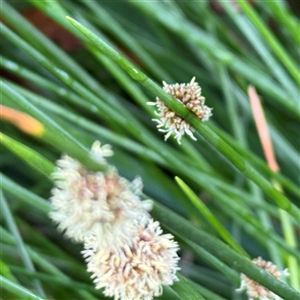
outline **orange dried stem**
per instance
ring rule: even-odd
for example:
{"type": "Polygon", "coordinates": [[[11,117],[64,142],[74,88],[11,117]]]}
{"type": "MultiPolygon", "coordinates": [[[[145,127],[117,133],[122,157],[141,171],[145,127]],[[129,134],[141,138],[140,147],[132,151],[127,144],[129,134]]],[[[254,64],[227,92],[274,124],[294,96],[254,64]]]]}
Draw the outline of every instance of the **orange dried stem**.
{"type": "Polygon", "coordinates": [[[38,121],[29,115],[6,106],[0,105],[0,118],[13,124],[19,128],[21,130],[28,134],[36,136],[40,136],[43,134],[44,130],[44,126],[38,121]]]}
{"type": "MultiPolygon", "coordinates": [[[[254,117],[256,124],[257,129],[263,149],[267,162],[270,168],[275,172],[279,172],[279,167],[276,161],[268,129],[262,107],[258,96],[254,87],[250,86],[248,88],[248,93],[254,117]]],[[[294,230],[288,215],[285,211],[279,210],[284,234],[286,242],[295,249],[297,244],[295,235],[294,230]]],[[[299,290],[298,273],[299,273],[297,265],[296,258],[289,255],[288,258],[288,265],[290,274],[291,282],[291,286],[298,290],[299,290]]],[[[273,186],[277,189],[282,192],[282,187],[277,181],[273,181],[273,186]]]]}
{"type": "Polygon", "coordinates": [[[253,113],[257,129],[264,153],[267,162],[269,166],[274,172],[278,172],[279,171],[279,167],[276,161],[272,144],[270,137],[268,128],[263,110],[261,104],[260,100],[258,96],[254,87],[249,85],[248,89],[248,93],[250,101],[251,106],[253,113]]]}

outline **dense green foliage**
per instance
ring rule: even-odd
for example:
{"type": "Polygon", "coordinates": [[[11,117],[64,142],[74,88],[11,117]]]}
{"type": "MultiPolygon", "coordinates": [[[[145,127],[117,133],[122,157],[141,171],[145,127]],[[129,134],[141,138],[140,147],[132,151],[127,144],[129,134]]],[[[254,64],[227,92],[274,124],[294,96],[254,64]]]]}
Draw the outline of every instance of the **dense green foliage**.
{"type": "Polygon", "coordinates": [[[34,1],[28,0],[11,5],[6,1],[1,2],[1,69],[1,104],[32,116],[43,125],[44,131],[38,134],[27,134],[8,122],[1,120],[1,233],[1,299],[106,299],[100,291],[95,290],[80,253],[82,247],[64,238],[47,216],[50,209],[49,200],[52,183],[50,177],[56,160],[64,153],[76,158],[89,169],[102,171],[104,167],[89,157],[89,150],[94,140],[111,144],[115,153],[108,161],[118,168],[120,174],[130,180],[137,176],[143,178],[145,198],[154,199],[153,217],[159,221],[166,232],[171,232],[180,243],[180,282],[164,289],[164,294],[159,299],[246,299],[246,294],[236,291],[240,284],[240,274],[244,273],[284,299],[300,299],[300,255],[299,250],[300,199],[299,187],[300,155],[299,58],[300,52],[299,21],[285,1],[256,1],[252,4],[242,0],[238,6],[226,1],[93,1],[34,1]],[[195,76],[200,85],[208,106],[213,108],[213,115],[208,122],[202,122],[160,88],[162,80],[168,83],[188,83],[195,76]],[[155,116],[153,108],[145,103],[154,100],[157,96],[195,129],[196,142],[184,136],[180,146],[171,136],[166,143],[151,120],[155,116]],[[260,96],[280,171],[275,174],[267,165],[255,125],[247,91],[249,85],[254,86],[260,96]],[[265,272],[261,272],[248,260],[259,256],[271,261],[281,270],[289,268],[290,277],[284,282],[279,282],[265,272]],[[33,26],[24,16],[29,16],[28,11],[40,12],[36,18],[49,18],[47,25],[33,26]]]}

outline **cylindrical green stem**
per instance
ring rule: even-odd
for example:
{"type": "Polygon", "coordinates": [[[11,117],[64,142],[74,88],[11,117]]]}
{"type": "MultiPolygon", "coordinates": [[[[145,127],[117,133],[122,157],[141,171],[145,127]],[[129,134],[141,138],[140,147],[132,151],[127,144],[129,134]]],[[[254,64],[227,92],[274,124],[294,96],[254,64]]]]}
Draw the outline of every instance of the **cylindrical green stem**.
{"type": "Polygon", "coordinates": [[[166,228],[172,232],[180,234],[201,247],[219,259],[233,268],[253,279],[284,299],[291,300],[299,299],[300,295],[297,291],[282,282],[277,280],[270,274],[253,264],[250,260],[239,254],[221,241],[201,230],[195,227],[187,220],[161,205],[162,204],[155,203],[152,213],[156,219],[158,219],[166,228]]]}
{"type": "Polygon", "coordinates": [[[233,149],[213,131],[199,119],[180,103],[169,95],[135,66],[114,49],[107,44],[88,29],[75,20],[69,17],[66,17],[69,22],[76,28],[87,38],[97,46],[103,53],[116,62],[135,80],[139,82],[143,85],[150,91],[160,98],[164,103],[178,115],[184,119],[215,147],[236,167],[255,183],[267,194],[274,200],[277,206],[287,211],[300,223],[299,219],[300,209],[294,205],[281,193],[277,190],[259,173],[233,149]]]}

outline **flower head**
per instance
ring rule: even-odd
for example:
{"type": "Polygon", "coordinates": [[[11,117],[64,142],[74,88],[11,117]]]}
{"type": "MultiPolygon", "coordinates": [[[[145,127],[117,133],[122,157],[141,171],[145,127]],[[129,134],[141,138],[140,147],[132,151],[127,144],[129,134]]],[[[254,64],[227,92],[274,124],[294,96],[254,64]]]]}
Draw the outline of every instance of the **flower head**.
{"type": "MultiPolygon", "coordinates": [[[[51,175],[55,181],[55,186],[52,190],[51,202],[53,210],[49,216],[57,223],[60,230],[65,230],[65,234],[69,237],[81,242],[91,233],[96,234],[99,238],[106,236],[107,240],[112,235],[126,235],[127,233],[125,224],[130,223],[132,219],[138,220],[145,218],[149,218],[147,211],[151,209],[151,203],[148,201],[141,201],[139,197],[142,187],[141,179],[137,178],[131,183],[118,175],[117,170],[113,167],[109,165],[107,173],[97,172],[90,172],[76,160],[66,155],[57,161],[57,170],[51,175]]],[[[99,143],[95,143],[92,148],[92,155],[96,156],[100,161],[105,162],[104,157],[112,154],[110,147],[106,146],[101,147],[99,143]]]]}
{"type": "Polygon", "coordinates": [[[162,294],[162,285],[172,285],[174,281],[178,280],[175,274],[178,269],[177,265],[179,258],[177,254],[178,248],[177,242],[173,241],[173,236],[169,234],[163,234],[158,222],[154,222],[151,218],[144,225],[137,226],[130,242],[108,245],[103,245],[102,241],[93,236],[85,244],[85,249],[82,253],[86,259],[89,272],[93,273],[92,277],[97,289],[104,288],[104,295],[114,297],[115,300],[151,300],[154,296],[158,296],[162,294]]]}
{"type": "MultiPolygon", "coordinates": [[[[269,290],[264,287],[260,285],[256,282],[245,275],[243,273],[241,276],[241,286],[238,290],[246,290],[248,297],[249,300],[259,299],[260,300],[280,300],[281,298],[269,290]]],[[[259,267],[263,269],[278,280],[282,280],[282,278],[287,276],[289,275],[287,269],[283,271],[278,271],[277,266],[268,261],[263,260],[260,256],[256,259],[252,260],[253,263],[259,267]]]]}
{"type": "MultiPolygon", "coordinates": [[[[158,222],[152,220],[148,212],[152,207],[152,202],[148,200],[144,201],[140,200],[143,185],[141,179],[137,178],[131,182],[119,176],[115,168],[108,165],[106,173],[89,171],[76,160],[64,154],[57,162],[57,169],[52,176],[55,181],[55,186],[52,191],[51,203],[53,210],[50,214],[51,218],[59,224],[58,228],[65,231],[67,236],[83,243],[85,248],[83,254],[87,262],[88,271],[92,272],[96,288],[104,288],[105,296],[114,296],[115,300],[150,300],[155,296],[162,295],[162,285],[171,285],[178,280],[175,274],[178,269],[177,265],[179,258],[177,254],[178,245],[170,234],[163,234],[158,222]]],[[[91,155],[100,162],[106,164],[105,157],[112,155],[110,146],[101,146],[99,142],[93,144],[91,155]]]]}
{"type": "MultiPolygon", "coordinates": [[[[180,102],[200,119],[203,121],[207,121],[212,114],[211,111],[212,109],[204,105],[205,99],[201,94],[201,89],[199,85],[195,80],[194,76],[189,84],[184,83],[180,84],[170,84],[170,85],[163,81],[163,88],[165,92],[166,92],[180,102]]],[[[193,134],[194,129],[183,119],[177,115],[169,108],[157,97],[155,102],[148,102],[147,104],[151,105],[155,105],[157,109],[156,114],[160,119],[154,119],[152,120],[158,123],[157,127],[159,128],[163,127],[166,129],[159,129],[159,131],[166,133],[165,140],[166,140],[173,134],[179,144],[182,136],[186,133],[193,139],[196,140],[193,134]]]]}

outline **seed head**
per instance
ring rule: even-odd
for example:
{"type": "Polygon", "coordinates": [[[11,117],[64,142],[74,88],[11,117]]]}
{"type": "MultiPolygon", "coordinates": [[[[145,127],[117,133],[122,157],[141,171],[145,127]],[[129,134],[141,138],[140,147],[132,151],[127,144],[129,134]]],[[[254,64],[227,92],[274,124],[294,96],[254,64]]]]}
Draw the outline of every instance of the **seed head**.
{"type": "MultiPolygon", "coordinates": [[[[184,83],[180,84],[170,84],[170,85],[163,81],[163,90],[173,97],[182,104],[199,118],[203,121],[207,121],[212,114],[211,111],[212,109],[204,105],[205,99],[201,94],[201,89],[199,85],[195,80],[194,76],[189,84],[184,83]]],[[[193,134],[194,129],[183,119],[177,115],[169,108],[157,97],[155,102],[148,102],[147,104],[156,106],[157,110],[155,113],[160,118],[152,120],[158,123],[157,128],[161,128],[158,130],[166,133],[165,140],[166,140],[173,134],[178,143],[180,144],[181,137],[186,133],[188,135],[194,140],[196,140],[193,134]]]]}
{"type": "MultiPolygon", "coordinates": [[[[126,226],[128,220],[137,220],[149,217],[147,211],[151,209],[151,203],[148,201],[141,201],[139,197],[142,187],[141,179],[137,178],[131,183],[118,175],[117,170],[113,167],[109,165],[107,173],[97,172],[90,172],[76,160],[64,154],[57,162],[57,169],[52,175],[55,182],[55,186],[52,190],[52,196],[50,199],[53,210],[49,216],[57,223],[60,230],[65,231],[65,235],[81,243],[87,236],[93,232],[99,237],[104,237],[109,240],[110,235],[127,235],[126,226]]],[[[95,143],[92,148],[92,155],[97,156],[98,159],[104,161],[104,157],[112,154],[110,148],[106,145],[101,148],[100,143],[95,143]]]]}
{"type": "MultiPolygon", "coordinates": [[[[57,162],[57,169],[52,175],[55,182],[55,186],[52,191],[51,203],[53,210],[50,214],[51,218],[58,223],[58,229],[65,231],[66,235],[78,242],[84,242],[83,255],[86,259],[88,272],[92,272],[96,288],[104,288],[105,296],[113,296],[115,300],[150,300],[154,297],[162,294],[162,285],[171,285],[178,280],[175,274],[178,269],[177,265],[179,258],[177,254],[178,245],[170,234],[163,234],[158,222],[153,221],[148,212],[152,207],[151,200],[141,201],[140,197],[143,185],[141,179],[137,178],[131,182],[119,176],[116,169],[108,164],[106,173],[88,171],[82,164],[67,155],[63,155],[57,162]]],[[[106,164],[105,157],[113,154],[109,145],[102,146],[97,142],[93,145],[91,155],[102,163],[106,164]]]]}
{"type": "Polygon", "coordinates": [[[162,294],[162,285],[172,285],[174,281],[178,280],[175,274],[178,269],[177,265],[179,258],[176,252],[178,251],[178,244],[173,240],[173,236],[169,234],[163,234],[158,222],[154,222],[151,218],[143,225],[136,227],[135,233],[133,233],[131,241],[107,246],[93,236],[90,240],[85,243],[85,249],[82,253],[86,259],[89,272],[93,273],[92,277],[97,289],[104,288],[104,295],[112,297],[116,300],[151,300],[154,296],[158,296],[162,294]]]}
{"type": "MultiPolygon", "coordinates": [[[[248,296],[248,300],[252,300],[256,299],[261,300],[280,300],[281,298],[266,288],[260,285],[256,282],[245,275],[243,273],[241,276],[241,287],[237,290],[246,290],[248,296]]],[[[281,279],[289,275],[287,269],[283,271],[279,271],[276,265],[273,264],[269,261],[267,261],[263,260],[260,256],[256,259],[252,260],[253,263],[259,267],[263,269],[278,280],[283,280],[281,279]]]]}

